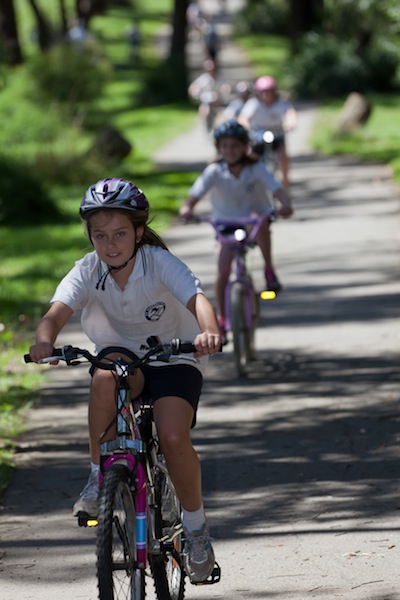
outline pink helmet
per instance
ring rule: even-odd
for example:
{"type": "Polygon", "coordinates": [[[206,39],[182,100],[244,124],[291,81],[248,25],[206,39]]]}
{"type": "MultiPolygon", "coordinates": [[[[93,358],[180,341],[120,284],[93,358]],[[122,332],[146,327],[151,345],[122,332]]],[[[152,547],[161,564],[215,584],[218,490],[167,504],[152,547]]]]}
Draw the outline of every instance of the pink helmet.
{"type": "Polygon", "coordinates": [[[273,77],[269,76],[262,76],[257,79],[255,83],[255,90],[258,92],[266,91],[275,90],[277,86],[276,81],[273,77]]]}

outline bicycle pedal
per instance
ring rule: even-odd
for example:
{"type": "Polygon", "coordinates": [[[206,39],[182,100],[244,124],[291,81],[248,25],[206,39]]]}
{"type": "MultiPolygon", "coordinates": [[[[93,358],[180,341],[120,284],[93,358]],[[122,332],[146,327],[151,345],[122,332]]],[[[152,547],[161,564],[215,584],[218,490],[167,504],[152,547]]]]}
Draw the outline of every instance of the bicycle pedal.
{"type": "Polygon", "coordinates": [[[77,516],[78,522],[78,526],[81,527],[94,527],[98,525],[98,523],[97,518],[90,516],[88,513],[84,512],[79,512],[77,516]]]}
{"type": "Polygon", "coordinates": [[[197,586],[210,585],[215,584],[219,582],[221,578],[221,571],[220,567],[218,563],[215,563],[214,569],[213,570],[210,576],[205,581],[201,582],[191,582],[192,584],[197,586]]]}

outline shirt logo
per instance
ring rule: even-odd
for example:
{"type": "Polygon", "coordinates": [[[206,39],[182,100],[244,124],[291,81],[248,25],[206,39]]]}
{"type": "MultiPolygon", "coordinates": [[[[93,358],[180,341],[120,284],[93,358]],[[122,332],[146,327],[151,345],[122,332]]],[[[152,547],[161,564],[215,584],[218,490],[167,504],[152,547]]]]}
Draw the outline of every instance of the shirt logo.
{"type": "Polygon", "coordinates": [[[152,321],[158,321],[161,317],[164,312],[165,312],[166,306],[164,302],[157,302],[157,303],[153,305],[148,307],[145,312],[145,316],[147,320],[152,321]]]}

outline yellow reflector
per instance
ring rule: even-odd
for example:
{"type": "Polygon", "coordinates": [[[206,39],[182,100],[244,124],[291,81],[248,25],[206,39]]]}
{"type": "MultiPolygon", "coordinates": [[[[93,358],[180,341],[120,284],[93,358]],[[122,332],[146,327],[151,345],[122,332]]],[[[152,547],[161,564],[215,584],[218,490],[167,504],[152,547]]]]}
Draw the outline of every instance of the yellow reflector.
{"type": "Polygon", "coordinates": [[[269,290],[265,290],[260,293],[260,298],[263,300],[271,300],[275,299],[277,295],[276,294],[274,291],[269,290]]]}
{"type": "Polygon", "coordinates": [[[94,519],[89,519],[87,522],[87,526],[90,527],[94,527],[98,525],[98,521],[94,519]]]}

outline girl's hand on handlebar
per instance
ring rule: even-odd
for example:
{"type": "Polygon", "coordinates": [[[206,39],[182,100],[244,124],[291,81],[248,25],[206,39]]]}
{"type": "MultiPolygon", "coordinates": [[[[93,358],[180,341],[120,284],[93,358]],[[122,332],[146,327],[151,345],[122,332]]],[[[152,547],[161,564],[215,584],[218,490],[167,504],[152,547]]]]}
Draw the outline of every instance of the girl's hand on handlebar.
{"type": "Polygon", "coordinates": [[[185,223],[190,221],[191,220],[193,216],[193,212],[191,208],[190,207],[186,205],[182,205],[179,211],[179,215],[180,217],[185,223]]]}
{"type": "MultiPolygon", "coordinates": [[[[53,344],[45,342],[40,342],[31,346],[30,349],[29,354],[33,362],[39,362],[39,360],[52,356],[54,352],[54,348],[53,344]]],[[[49,364],[56,365],[60,362],[58,361],[54,361],[49,364]]]]}
{"type": "Polygon", "coordinates": [[[284,204],[279,208],[278,212],[281,217],[286,218],[290,217],[293,213],[293,209],[291,205],[289,204],[284,204]]]}
{"type": "Polygon", "coordinates": [[[204,332],[196,336],[194,342],[197,352],[193,355],[197,358],[203,356],[216,354],[220,350],[222,342],[221,337],[219,333],[217,334],[208,332],[204,332]]]}

